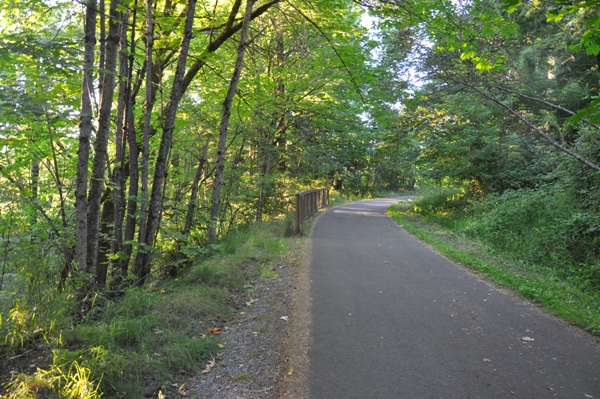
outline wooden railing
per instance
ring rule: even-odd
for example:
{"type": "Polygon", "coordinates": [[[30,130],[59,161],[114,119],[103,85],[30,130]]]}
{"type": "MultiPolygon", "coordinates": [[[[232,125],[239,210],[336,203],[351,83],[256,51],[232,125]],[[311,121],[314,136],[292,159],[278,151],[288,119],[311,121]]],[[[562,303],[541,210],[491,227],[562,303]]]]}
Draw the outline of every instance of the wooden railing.
{"type": "Polygon", "coordinates": [[[296,194],[296,234],[300,233],[302,222],[322,208],[328,206],[329,202],[329,188],[324,188],[322,189],[317,189],[306,191],[296,194]]]}

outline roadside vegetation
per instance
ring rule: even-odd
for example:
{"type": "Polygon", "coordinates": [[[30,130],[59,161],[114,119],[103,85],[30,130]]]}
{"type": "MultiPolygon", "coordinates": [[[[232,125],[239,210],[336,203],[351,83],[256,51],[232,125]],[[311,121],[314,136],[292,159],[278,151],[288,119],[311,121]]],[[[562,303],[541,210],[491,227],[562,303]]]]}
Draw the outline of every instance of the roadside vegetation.
{"type": "Polygon", "coordinates": [[[596,335],[600,335],[600,258],[597,253],[600,242],[595,228],[598,224],[589,225],[590,220],[584,225],[585,212],[570,196],[569,191],[554,185],[532,190],[512,190],[499,195],[489,195],[483,198],[470,198],[465,187],[425,189],[418,199],[400,202],[389,209],[389,214],[408,231],[434,246],[443,254],[491,280],[498,285],[509,289],[533,301],[552,313],[596,335]]]}
{"type": "Polygon", "coordinates": [[[190,268],[172,280],[158,274],[147,286],[124,291],[99,293],[91,300],[89,309],[78,309],[76,293],[65,290],[60,296],[43,292],[42,285],[29,289],[26,283],[16,282],[7,291],[29,290],[30,295],[17,299],[15,294],[2,296],[2,314],[7,316],[0,326],[0,335],[7,338],[1,349],[3,384],[6,390],[0,388],[0,396],[10,398],[89,398],[110,397],[137,398],[147,395],[157,397],[159,388],[165,396],[169,390],[185,394],[185,381],[201,371],[203,364],[225,350],[218,339],[219,327],[233,316],[236,294],[249,289],[256,279],[273,277],[272,269],[275,262],[284,260],[288,254],[290,238],[285,236],[290,220],[282,219],[238,229],[217,245],[210,256],[198,256],[190,268]]]}

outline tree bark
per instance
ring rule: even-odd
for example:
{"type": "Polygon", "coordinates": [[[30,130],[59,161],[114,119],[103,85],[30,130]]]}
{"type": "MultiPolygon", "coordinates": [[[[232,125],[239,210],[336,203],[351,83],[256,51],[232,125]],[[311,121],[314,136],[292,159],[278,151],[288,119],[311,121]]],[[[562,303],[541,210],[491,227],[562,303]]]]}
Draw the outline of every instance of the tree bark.
{"type": "Polygon", "coordinates": [[[192,37],[192,28],[196,4],[196,0],[188,0],[184,31],[180,46],[180,50],[177,67],[172,88],[169,108],[167,113],[154,173],[153,183],[148,212],[145,235],[141,239],[142,244],[139,249],[134,268],[134,272],[138,280],[138,285],[143,285],[151,269],[150,260],[150,249],[154,243],[154,238],[158,230],[162,205],[162,194],[167,165],[168,156],[172,142],[175,120],[179,103],[183,93],[183,80],[190,42],[192,37]]]}
{"type": "Polygon", "coordinates": [[[103,85],[104,80],[106,60],[106,13],[105,0],[99,0],[99,42],[99,53],[98,68],[99,72],[98,85],[98,91],[100,98],[102,97],[103,85]]]}
{"type": "MultiPolygon", "coordinates": [[[[115,162],[113,178],[113,212],[114,216],[113,223],[113,234],[111,247],[112,253],[117,254],[121,253],[123,242],[123,233],[125,178],[125,160],[126,138],[124,134],[125,130],[125,118],[127,106],[128,91],[130,87],[128,78],[129,74],[129,70],[127,50],[127,28],[129,20],[129,12],[124,12],[122,16],[120,31],[119,76],[117,111],[115,123],[116,127],[115,136],[115,162]]],[[[114,277],[118,274],[116,272],[118,263],[118,259],[111,264],[114,277]]]]}
{"type": "Polygon", "coordinates": [[[114,92],[118,49],[120,37],[119,29],[121,16],[117,8],[120,4],[120,0],[110,0],[109,27],[106,45],[105,68],[102,95],[100,105],[98,127],[94,148],[95,152],[94,156],[88,201],[87,251],[87,259],[86,272],[96,274],[99,239],[98,237],[100,225],[100,213],[102,194],[104,190],[104,182],[107,159],[107,152],[114,92]]]}
{"type": "Polygon", "coordinates": [[[113,196],[109,187],[103,196],[103,203],[100,221],[99,236],[99,241],[97,258],[96,285],[99,289],[103,289],[106,285],[109,260],[109,254],[111,250],[111,241],[110,237],[113,230],[111,225],[114,220],[114,209],[113,196]]]}
{"type": "Polygon", "coordinates": [[[152,0],[146,0],[146,84],[144,113],[142,148],[141,187],[140,215],[139,220],[139,243],[142,247],[145,242],[147,217],[148,211],[148,192],[149,170],[149,142],[152,128],[151,123],[151,118],[154,101],[153,82],[153,56],[154,30],[153,19],[152,0]]]}
{"type": "Polygon", "coordinates": [[[133,117],[133,99],[129,93],[129,98],[127,102],[126,121],[126,134],[129,146],[129,178],[128,197],[126,213],[126,222],[124,234],[123,256],[119,261],[119,269],[115,277],[114,281],[123,281],[127,276],[133,247],[132,243],[135,236],[137,217],[136,219],[139,176],[139,151],[133,117]]]}
{"type": "Polygon", "coordinates": [[[208,136],[204,147],[202,156],[199,162],[193,182],[189,201],[186,216],[184,229],[182,231],[182,235],[188,235],[191,229],[194,213],[196,207],[196,203],[200,180],[204,171],[204,167],[207,160],[208,154],[208,149],[211,138],[211,136],[208,136]]]}
{"type": "MultiPolygon", "coordinates": [[[[34,156],[31,162],[31,178],[30,187],[32,202],[38,203],[39,189],[40,168],[40,164],[38,156],[34,154],[34,156]]],[[[31,218],[30,222],[33,227],[37,223],[37,215],[34,213],[31,218]]]]}
{"type": "Polygon", "coordinates": [[[219,214],[220,202],[220,197],[223,180],[223,176],[229,121],[231,113],[231,107],[235,94],[242,70],[245,51],[254,0],[247,0],[245,13],[241,29],[241,35],[238,47],[236,61],[233,73],[222,108],[222,114],[217,153],[217,158],[215,174],[213,186],[209,224],[208,229],[208,245],[213,244],[217,238],[217,222],[219,214]]]}
{"type": "Polygon", "coordinates": [[[83,69],[79,135],[76,187],[76,201],[75,205],[76,211],[76,230],[75,261],[82,270],[87,271],[87,232],[88,228],[87,207],[88,164],[90,148],[90,138],[92,130],[92,115],[93,77],[94,60],[96,39],[96,0],[88,0],[86,4],[86,12],[84,32],[84,62],[83,69]]]}
{"type": "MultiPolygon", "coordinates": [[[[136,223],[137,199],[139,178],[138,161],[139,150],[137,142],[137,136],[134,124],[133,109],[134,109],[133,80],[133,70],[136,47],[135,29],[132,29],[129,47],[129,54],[128,73],[125,104],[124,136],[129,147],[128,153],[129,157],[128,163],[129,183],[127,195],[126,221],[123,240],[122,253],[118,261],[118,266],[114,271],[112,283],[114,288],[117,288],[124,280],[127,277],[131,255],[133,247],[132,243],[135,235],[136,223]]],[[[136,26],[137,16],[137,0],[135,0],[132,19],[132,26],[136,26]]]]}

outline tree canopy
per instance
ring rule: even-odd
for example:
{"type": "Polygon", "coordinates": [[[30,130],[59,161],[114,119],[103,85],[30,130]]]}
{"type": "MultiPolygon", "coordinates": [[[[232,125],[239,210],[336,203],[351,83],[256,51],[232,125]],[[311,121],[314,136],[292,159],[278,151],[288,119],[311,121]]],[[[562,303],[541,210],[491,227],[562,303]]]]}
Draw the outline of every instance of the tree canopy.
{"type": "Polygon", "coordinates": [[[6,265],[25,254],[33,259],[43,258],[47,286],[62,287],[78,276],[90,282],[82,291],[142,284],[152,273],[176,273],[201,253],[211,252],[229,231],[253,222],[281,217],[291,210],[293,193],[308,187],[325,186],[350,194],[371,195],[386,190],[412,189],[429,183],[467,185],[474,198],[510,190],[535,189],[545,184],[562,184],[577,194],[583,212],[597,212],[600,204],[598,81],[600,42],[595,2],[534,2],[486,0],[448,2],[444,0],[329,0],[185,1],[91,0],[77,3],[53,0],[13,0],[0,4],[0,64],[1,220],[5,237],[14,237],[6,265]]]}

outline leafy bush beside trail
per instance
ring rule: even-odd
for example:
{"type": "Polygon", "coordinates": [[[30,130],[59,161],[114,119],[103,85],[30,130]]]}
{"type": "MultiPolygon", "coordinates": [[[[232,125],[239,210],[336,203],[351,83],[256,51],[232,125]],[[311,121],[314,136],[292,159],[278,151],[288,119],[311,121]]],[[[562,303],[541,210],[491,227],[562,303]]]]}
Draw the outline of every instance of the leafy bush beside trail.
{"type": "Polygon", "coordinates": [[[600,239],[600,216],[579,207],[569,191],[558,186],[545,186],[537,189],[508,190],[501,194],[490,194],[480,199],[469,198],[466,191],[459,188],[443,188],[431,191],[415,201],[413,209],[416,213],[477,241],[481,242],[509,259],[535,267],[552,269],[562,279],[576,279],[592,288],[600,288],[600,261],[599,257],[600,239]]]}

